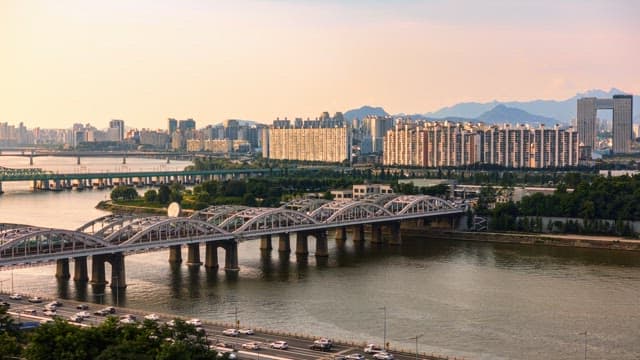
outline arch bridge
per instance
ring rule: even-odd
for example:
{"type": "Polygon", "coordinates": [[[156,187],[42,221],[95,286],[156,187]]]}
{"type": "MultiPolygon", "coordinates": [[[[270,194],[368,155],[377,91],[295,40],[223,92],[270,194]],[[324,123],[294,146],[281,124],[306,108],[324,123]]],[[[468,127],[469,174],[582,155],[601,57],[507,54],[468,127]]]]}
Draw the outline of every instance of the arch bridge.
{"type": "Polygon", "coordinates": [[[269,208],[223,205],[208,207],[188,217],[109,215],[92,220],[74,230],[46,228],[19,224],[0,224],[0,270],[18,266],[36,266],[56,262],[56,277],[70,278],[69,259],[74,260],[74,281],[89,281],[87,257],[92,256],[91,283],[105,285],[105,262],[111,265],[111,287],[126,287],[124,257],[128,254],[169,249],[169,261],[176,263],[182,262],[181,246],[186,245],[188,249],[187,265],[200,265],[200,244],[205,242],[205,267],[218,268],[218,247],[225,250],[225,270],[231,272],[238,271],[238,242],[253,239],[261,239],[260,249],[272,250],[271,238],[276,235],[279,239],[278,250],[282,252],[291,252],[290,235],[294,234],[296,238],[296,255],[308,256],[308,237],[313,236],[316,240],[315,256],[328,256],[327,231],[334,231],[337,242],[345,240],[347,229],[351,229],[353,241],[364,241],[366,225],[371,233],[370,242],[384,242],[383,227],[390,231],[392,243],[400,244],[400,222],[421,221],[432,218],[443,218],[451,219],[462,214],[465,208],[440,198],[429,196],[390,196],[358,200],[336,201],[296,200],[277,208],[269,208]]]}

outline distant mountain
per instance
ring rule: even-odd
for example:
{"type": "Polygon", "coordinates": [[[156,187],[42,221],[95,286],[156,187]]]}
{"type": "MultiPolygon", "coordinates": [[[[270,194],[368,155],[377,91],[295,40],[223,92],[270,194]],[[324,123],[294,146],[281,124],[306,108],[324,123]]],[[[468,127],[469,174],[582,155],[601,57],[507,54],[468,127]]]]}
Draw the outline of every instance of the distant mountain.
{"type": "Polygon", "coordinates": [[[506,123],[515,124],[527,124],[536,125],[543,124],[546,126],[554,126],[557,122],[555,119],[547,117],[531,114],[529,112],[516,108],[506,106],[501,104],[496,106],[492,109],[485,112],[476,118],[476,120],[486,123],[497,124],[502,124],[506,123]]]}
{"type": "MultiPolygon", "coordinates": [[[[485,103],[470,102],[466,103],[461,103],[448,107],[443,108],[437,111],[424,114],[425,117],[432,118],[447,118],[451,117],[476,118],[499,105],[504,105],[510,108],[516,108],[542,117],[554,119],[552,123],[570,124],[572,120],[576,117],[576,100],[583,97],[594,97],[609,98],[616,94],[625,94],[626,92],[613,88],[607,91],[597,89],[588,91],[584,93],[579,93],[572,97],[563,101],[549,100],[538,100],[522,102],[500,102],[496,101],[485,103]]],[[[640,96],[635,95],[634,98],[634,116],[640,115],[640,96]]],[[[597,115],[608,120],[611,118],[610,112],[603,111],[597,115]]]]}
{"type": "Polygon", "coordinates": [[[346,111],[343,115],[346,120],[351,120],[356,118],[361,119],[365,117],[370,115],[379,116],[385,116],[390,115],[381,107],[361,106],[363,107],[346,111]]]}

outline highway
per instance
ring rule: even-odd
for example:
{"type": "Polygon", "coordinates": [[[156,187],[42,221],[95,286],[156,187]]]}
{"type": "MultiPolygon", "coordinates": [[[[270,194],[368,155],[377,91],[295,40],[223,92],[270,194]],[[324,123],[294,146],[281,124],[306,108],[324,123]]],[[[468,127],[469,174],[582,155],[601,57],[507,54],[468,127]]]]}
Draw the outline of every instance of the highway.
{"type": "MultiPolygon", "coordinates": [[[[222,331],[232,326],[202,321],[202,326],[205,331],[207,340],[213,345],[222,342],[233,347],[238,359],[249,359],[258,360],[262,359],[275,360],[293,359],[298,360],[314,360],[318,359],[331,360],[336,360],[348,355],[358,353],[364,355],[366,360],[375,360],[371,354],[365,354],[362,347],[356,347],[340,343],[334,339],[334,345],[330,351],[321,351],[309,349],[314,340],[294,336],[276,335],[275,333],[255,331],[253,335],[241,334],[237,337],[223,335],[222,331]],[[286,350],[272,349],[268,345],[275,341],[286,341],[290,347],[286,350]],[[249,342],[260,342],[260,350],[243,350],[242,345],[249,342]]],[[[43,299],[42,303],[30,303],[25,295],[21,300],[9,299],[8,294],[1,294],[0,300],[11,304],[8,313],[20,322],[29,321],[43,322],[52,319],[44,314],[44,306],[52,299],[43,299]]],[[[82,326],[93,326],[103,321],[108,317],[93,314],[96,310],[105,309],[106,305],[79,302],[67,300],[60,300],[62,306],[57,308],[56,316],[66,319],[71,323],[76,324],[68,319],[79,311],[88,311],[91,315],[77,325],[82,326]],[[81,304],[87,305],[89,309],[83,310],[75,308],[81,304]]],[[[141,311],[116,307],[115,314],[109,315],[118,317],[128,314],[135,315],[139,322],[144,320],[144,316],[151,314],[141,311]]],[[[405,353],[391,352],[394,356],[394,360],[416,360],[416,353],[405,353]]],[[[190,319],[162,314],[157,314],[160,318],[157,322],[167,322],[171,320],[180,318],[186,321],[190,319]]],[[[436,360],[445,358],[420,355],[419,359],[436,360]]]]}

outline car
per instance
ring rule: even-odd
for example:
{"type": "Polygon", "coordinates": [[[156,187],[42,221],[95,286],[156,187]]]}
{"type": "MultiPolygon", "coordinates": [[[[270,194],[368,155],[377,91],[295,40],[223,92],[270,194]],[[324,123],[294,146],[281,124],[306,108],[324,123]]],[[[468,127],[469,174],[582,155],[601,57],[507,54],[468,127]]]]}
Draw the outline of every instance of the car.
{"type": "Polygon", "coordinates": [[[0,302],[0,306],[3,307],[10,308],[11,304],[5,301],[1,301],[3,302],[0,302]]]}
{"type": "Polygon", "coordinates": [[[219,343],[216,343],[215,347],[219,348],[223,348],[227,350],[236,348],[234,347],[233,343],[218,342],[219,343]]]}
{"type": "Polygon", "coordinates": [[[202,326],[202,322],[201,320],[196,318],[193,318],[185,322],[188,324],[193,325],[197,327],[198,327],[202,326]]]}
{"type": "Polygon", "coordinates": [[[317,340],[316,340],[308,347],[313,350],[328,351],[330,350],[330,345],[320,342],[317,340]]]}
{"type": "Polygon", "coordinates": [[[80,311],[82,312],[77,312],[75,315],[79,316],[83,318],[87,318],[91,316],[92,315],[88,312],[86,311],[80,311]]]}
{"type": "Polygon", "coordinates": [[[51,317],[56,315],[57,314],[55,310],[45,310],[44,309],[43,314],[47,316],[51,316],[51,317]]]}
{"type": "Polygon", "coordinates": [[[206,331],[203,327],[199,326],[196,326],[195,329],[197,332],[205,334],[206,332],[206,331]]]}
{"type": "Polygon", "coordinates": [[[345,359],[350,360],[364,360],[365,358],[365,356],[359,353],[353,353],[355,354],[350,354],[345,356],[345,359]]]}
{"type": "Polygon", "coordinates": [[[376,344],[372,343],[368,344],[367,345],[363,351],[368,354],[373,354],[375,353],[384,351],[384,349],[380,346],[376,344]]]}
{"type": "Polygon", "coordinates": [[[78,304],[77,306],[76,304],[76,309],[81,310],[88,310],[89,308],[87,304],[78,304]]]}
{"type": "Polygon", "coordinates": [[[258,342],[250,342],[242,344],[242,348],[250,350],[259,350],[260,348],[260,343],[258,342]]]}
{"type": "Polygon", "coordinates": [[[232,336],[236,337],[239,336],[239,333],[237,329],[229,328],[231,329],[226,329],[222,331],[222,334],[228,336],[232,336]]]}
{"type": "Polygon", "coordinates": [[[57,307],[61,307],[64,305],[58,300],[53,300],[55,301],[51,301],[49,304],[55,305],[57,307]]]}
{"type": "Polygon", "coordinates": [[[26,301],[33,303],[42,303],[43,301],[44,300],[40,297],[36,296],[32,297],[31,297],[26,301]]]}
{"type": "Polygon", "coordinates": [[[345,356],[343,355],[335,355],[330,359],[333,360],[345,360],[345,356]]]}
{"type": "Polygon", "coordinates": [[[93,313],[94,315],[103,316],[109,315],[111,313],[108,310],[104,309],[100,309],[98,310],[97,310],[93,313]]]}
{"type": "Polygon", "coordinates": [[[22,300],[23,298],[24,297],[20,294],[16,293],[9,296],[9,298],[13,300],[22,300]]]}
{"type": "Polygon", "coordinates": [[[254,335],[254,331],[251,329],[240,329],[237,331],[241,334],[248,335],[254,335]]]}
{"type": "Polygon", "coordinates": [[[38,310],[30,308],[25,308],[27,309],[23,309],[22,312],[24,314],[32,315],[36,315],[38,310]]]}
{"type": "Polygon", "coordinates": [[[128,316],[124,316],[120,318],[119,322],[122,324],[135,324],[136,322],[135,318],[127,317],[128,316]]]}
{"type": "Polygon", "coordinates": [[[288,343],[285,341],[275,341],[270,344],[271,349],[272,348],[275,349],[279,349],[283,350],[288,349],[288,343]]]}
{"type": "Polygon", "coordinates": [[[116,309],[114,307],[110,306],[106,307],[103,309],[107,311],[111,314],[115,314],[116,313],[116,309]]]}
{"type": "Polygon", "coordinates": [[[377,360],[393,360],[394,358],[395,357],[391,354],[385,351],[380,351],[382,352],[378,352],[373,355],[373,358],[377,360]]]}
{"type": "Polygon", "coordinates": [[[157,321],[160,319],[158,315],[154,313],[150,314],[149,314],[144,317],[146,320],[157,321]]]}
{"type": "Polygon", "coordinates": [[[53,303],[49,303],[45,305],[44,304],[44,308],[45,310],[56,311],[58,307],[54,304],[53,303]]]}
{"type": "Polygon", "coordinates": [[[176,321],[172,319],[172,320],[166,322],[166,325],[169,327],[174,327],[176,322],[174,322],[176,321]]]}
{"type": "Polygon", "coordinates": [[[222,359],[226,356],[227,359],[231,360],[235,360],[237,359],[237,355],[235,351],[227,349],[215,347],[213,350],[216,350],[217,354],[216,356],[218,359],[222,359]]]}
{"type": "Polygon", "coordinates": [[[83,321],[84,319],[83,317],[79,316],[76,314],[69,316],[69,321],[79,323],[83,321]]]}

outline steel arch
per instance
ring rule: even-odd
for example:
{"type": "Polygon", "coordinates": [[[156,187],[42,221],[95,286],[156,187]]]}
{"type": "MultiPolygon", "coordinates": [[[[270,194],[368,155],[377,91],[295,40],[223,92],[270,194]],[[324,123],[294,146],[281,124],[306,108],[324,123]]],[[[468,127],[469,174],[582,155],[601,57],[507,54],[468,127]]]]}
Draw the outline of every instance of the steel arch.
{"type": "Polygon", "coordinates": [[[393,199],[398,197],[399,195],[398,194],[380,193],[375,193],[373,194],[369,194],[360,199],[360,201],[371,202],[381,206],[383,206],[388,202],[393,199]]]}
{"type": "Polygon", "coordinates": [[[0,232],[7,230],[15,229],[19,228],[32,227],[31,225],[22,224],[10,223],[0,223],[0,232]]]}
{"type": "Polygon", "coordinates": [[[198,220],[202,220],[215,225],[219,225],[227,219],[235,214],[244,210],[248,209],[250,207],[239,205],[220,205],[218,206],[211,206],[197,212],[190,216],[190,218],[198,220]]]}
{"type": "Polygon", "coordinates": [[[91,235],[71,230],[31,227],[24,227],[22,228],[7,230],[0,233],[0,257],[5,258],[11,258],[44,255],[66,254],[67,253],[72,254],[76,251],[81,250],[114,247],[102,239],[91,235]]]}
{"type": "Polygon", "coordinates": [[[130,223],[140,218],[139,216],[129,215],[112,214],[103,216],[88,222],[75,230],[81,232],[104,238],[124,227],[128,223],[130,223]]]}
{"type": "Polygon", "coordinates": [[[453,210],[457,209],[456,205],[446,200],[437,197],[426,195],[402,195],[388,202],[384,206],[389,212],[395,215],[426,213],[444,210],[453,210]]]}
{"type": "Polygon", "coordinates": [[[209,236],[209,237],[218,236],[231,235],[217,226],[204,221],[188,218],[172,218],[165,218],[159,221],[153,222],[119,244],[119,246],[123,246],[140,243],[158,243],[177,238],[181,238],[209,236]]]}
{"type": "Polygon", "coordinates": [[[306,214],[292,210],[277,208],[250,208],[235,214],[219,225],[221,229],[237,234],[242,234],[242,232],[248,232],[261,230],[278,229],[285,229],[301,225],[317,224],[318,222],[306,214]]]}
{"type": "Polygon", "coordinates": [[[381,206],[374,203],[362,201],[348,201],[341,200],[337,201],[333,201],[322,206],[310,214],[310,216],[320,223],[331,223],[356,220],[361,219],[368,219],[386,216],[393,216],[390,212],[381,206]]]}
{"type": "Polygon", "coordinates": [[[280,207],[280,208],[284,209],[293,210],[304,213],[309,214],[318,208],[331,201],[324,199],[297,199],[288,202],[280,207]]]}

